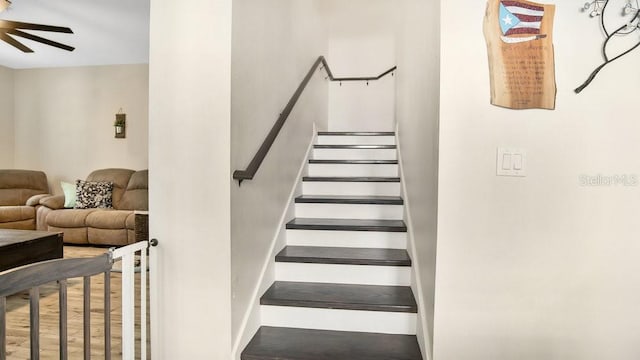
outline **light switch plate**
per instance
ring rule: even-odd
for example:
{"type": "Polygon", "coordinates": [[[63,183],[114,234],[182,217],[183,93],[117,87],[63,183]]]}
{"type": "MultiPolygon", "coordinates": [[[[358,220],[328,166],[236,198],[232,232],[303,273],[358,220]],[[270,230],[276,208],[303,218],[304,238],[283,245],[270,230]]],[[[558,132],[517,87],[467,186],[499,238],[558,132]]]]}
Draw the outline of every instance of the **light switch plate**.
{"type": "Polygon", "coordinates": [[[496,176],[505,176],[526,177],[526,150],[519,148],[503,148],[499,147],[497,150],[496,165],[496,176]]]}

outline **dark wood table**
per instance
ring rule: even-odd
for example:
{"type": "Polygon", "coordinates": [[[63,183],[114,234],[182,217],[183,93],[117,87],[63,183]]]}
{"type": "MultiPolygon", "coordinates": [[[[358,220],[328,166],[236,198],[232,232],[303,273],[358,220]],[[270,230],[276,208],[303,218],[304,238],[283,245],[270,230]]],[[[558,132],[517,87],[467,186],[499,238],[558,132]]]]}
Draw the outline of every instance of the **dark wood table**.
{"type": "Polygon", "coordinates": [[[135,221],[134,226],[135,242],[145,241],[149,241],[148,216],[148,211],[134,211],[135,221]]]}
{"type": "Polygon", "coordinates": [[[53,232],[22,230],[10,230],[0,229],[0,272],[13,268],[37,262],[61,258],[63,257],[63,234],[53,232]]]}

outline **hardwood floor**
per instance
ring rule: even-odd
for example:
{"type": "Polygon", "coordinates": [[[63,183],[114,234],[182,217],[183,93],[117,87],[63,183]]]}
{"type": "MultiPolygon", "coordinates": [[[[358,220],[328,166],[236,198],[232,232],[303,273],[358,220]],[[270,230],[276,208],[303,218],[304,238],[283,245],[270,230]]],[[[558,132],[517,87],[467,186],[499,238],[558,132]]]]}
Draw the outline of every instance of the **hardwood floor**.
{"type": "MultiPolygon", "coordinates": [[[[29,310],[29,299],[28,292],[13,295],[7,299],[7,360],[26,360],[30,359],[29,310]]],[[[41,359],[59,359],[59,331],[58,292],[56,283],[41,287],[40,310],[40,339],[41,359]]],[[[68,279],[68,350],[70,359],[81,359],[83,355],[83,278],[68,279]]],[[[93,359],[104,359],[104,275],[100,274],[91,278],[91,353],[93,359]]],[[[121,273],[111,272],[111,307],[112,359],[121,359],[121,273]]],[[[64,258],[92,257],[109,251],[104,248],[64,246],[64,258]]],[[[140,283],[139,274],[137,274],[135,286],[136,290],[136,353],[139,359],[140,353],[140,314],[139,303],[140,283]]],[[[148,342],[147,344],[148,354],[150,354],[148,342]]]]}

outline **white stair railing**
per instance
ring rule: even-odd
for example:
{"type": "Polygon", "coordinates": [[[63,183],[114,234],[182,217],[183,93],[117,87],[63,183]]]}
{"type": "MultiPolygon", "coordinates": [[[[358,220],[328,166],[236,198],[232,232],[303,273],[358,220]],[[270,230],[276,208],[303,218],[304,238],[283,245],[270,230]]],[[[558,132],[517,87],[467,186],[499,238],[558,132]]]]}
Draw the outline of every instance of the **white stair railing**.
{"type": "Polygon", "coordinates": [[[122,267],[122,360],[135,360],[135,354],[135,267],[136,253],[140,252],[140,314],[141,344],[140,359],[147,360],[147,289],[148,249],[150,245],[154,245],[158,242],[154,239],[148,242],[144,241],[119,248],[110,250],[114,262],[120,260],[122,267]]]}

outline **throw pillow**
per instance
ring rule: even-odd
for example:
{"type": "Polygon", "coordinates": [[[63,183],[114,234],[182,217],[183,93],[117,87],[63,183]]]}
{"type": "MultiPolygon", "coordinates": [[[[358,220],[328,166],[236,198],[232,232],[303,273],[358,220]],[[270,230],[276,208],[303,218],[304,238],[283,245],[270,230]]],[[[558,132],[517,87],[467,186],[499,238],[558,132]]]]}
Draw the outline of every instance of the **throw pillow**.
{"type": "Polygon", "coordinates": [[[76,203],[76,185],[71,183],[65,182],[61,182],[61,186],[65,197],[64,207],[67,208],[74,208],[76,203]]]}
{"type": "Polygon", "coordinates": [[[75,209],[98,208],[112,208],[112,202],[113,182],[93,182],[80,180],[76,180],[76,202],[75,209]]]}

